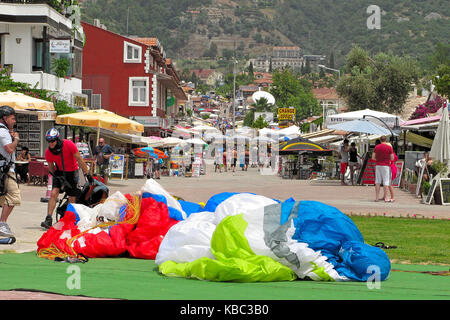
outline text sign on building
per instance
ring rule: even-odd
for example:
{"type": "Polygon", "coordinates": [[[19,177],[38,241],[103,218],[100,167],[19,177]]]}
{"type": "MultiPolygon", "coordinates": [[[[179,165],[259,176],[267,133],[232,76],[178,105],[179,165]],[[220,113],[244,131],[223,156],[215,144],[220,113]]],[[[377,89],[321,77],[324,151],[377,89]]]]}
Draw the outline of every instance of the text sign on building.
{"type": "Polygon", "coordinates": [[[141,116],[134,116],[134,120],[140,123],[146,127],[161,127],[161,124],[160,117],[141,116]]]}
{"type": "Polygon", "coordinates": [[[56,120],[57,112],[55,111],[38,111],[37,116],[38,114],[38,121],[52,121],[56,120]]]}
{"type": "Polygon", "coordinates": [[[67,40],[51,39],[50,41],[50,45],[49,52],[52,53],[71,53],[71,40],[67,40]]]}
{"type": "Polygon", "coordinates": [[[295,108],[278,108],[278,120],[295,120],[296,110],[295,108]]]}

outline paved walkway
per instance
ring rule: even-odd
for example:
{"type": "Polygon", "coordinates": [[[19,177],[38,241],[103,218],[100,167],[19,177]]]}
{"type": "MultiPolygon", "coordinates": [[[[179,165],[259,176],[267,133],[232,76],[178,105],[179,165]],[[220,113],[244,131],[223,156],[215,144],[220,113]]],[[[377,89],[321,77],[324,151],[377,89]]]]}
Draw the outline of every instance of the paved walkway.
{"type": "MultiPolygon", "coordinates": [[[[420,199],[405,191],[395,188],[395,203],[374,202],[374,187],[368,186],[340,186],[339,181],[323,181],[289,180],[283,179],[277,176],[261,175],[256,168],[249,168],[246,172],[239,169],[234,173],[230,172],[215,173],[209,166],[208,174],[197,177],[162,177],[158,181],[167,191],[188,201],[197,202],[206,202],[212,196],[221,192],[251,192],[283,201],[292,196],[295,200],[317,200],[336,207],[348,215],[384,215],[389,216],[425,218],[450,219],[450,206],[427,205],[422,204],[420,199]]],[[[22,197],[22,205],[13,210],[8,222],[17,239],[16,243],[12,245],[0,245],[0,251],[8,251],[23,252],[36,250],[36,243],[44,231],[40,226],[41,221],[45,218],[47,205],[39,200],[46,195],[46,187],[20,185],[22,197]]],[[[146,179],[132,179],[126,180],[112,179],[108,185],[111,194],[117,191],[124,193],[133,193],[139,190],[145,183],[146,179]]]]}

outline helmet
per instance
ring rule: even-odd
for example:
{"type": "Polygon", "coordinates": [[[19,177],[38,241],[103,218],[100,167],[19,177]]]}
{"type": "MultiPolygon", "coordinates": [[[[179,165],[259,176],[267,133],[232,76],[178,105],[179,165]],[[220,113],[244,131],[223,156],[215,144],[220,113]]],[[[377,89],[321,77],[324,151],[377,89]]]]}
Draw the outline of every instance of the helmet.
{"type": "Polygon", "coordinates": [[[59,140],[59,133],[57,129],[53,128],[50,128],[46,133],[46,140],[49,142],[57,140],[59,140]]]}
{"type": "Polygon", "coordinates": [[[6,116],[15,115],[15,111],[12,107],[5,105],[1,106],[0,107],[0,119],[3,119],[3,116],[6,116]]]}

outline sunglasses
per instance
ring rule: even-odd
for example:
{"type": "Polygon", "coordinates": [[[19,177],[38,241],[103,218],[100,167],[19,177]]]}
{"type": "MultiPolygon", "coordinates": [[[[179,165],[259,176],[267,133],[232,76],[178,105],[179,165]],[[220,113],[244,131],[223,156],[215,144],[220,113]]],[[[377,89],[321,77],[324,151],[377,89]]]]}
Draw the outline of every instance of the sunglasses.
{"type": "Polygon", "coordinates": [[[48,140],[47,139],[48,143],[52,143],[57,141],[57,139],[52,139],[54,140],[48,140]]]}

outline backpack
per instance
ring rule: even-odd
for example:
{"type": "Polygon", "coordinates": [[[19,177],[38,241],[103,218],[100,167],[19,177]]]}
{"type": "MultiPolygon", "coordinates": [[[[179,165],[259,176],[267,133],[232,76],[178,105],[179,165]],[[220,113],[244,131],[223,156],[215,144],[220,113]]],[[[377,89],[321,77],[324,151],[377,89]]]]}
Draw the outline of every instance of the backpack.
{"type": "MultiPolygon", "coordinates": [[[[12,157],[11,155],[9,161],[2,155],[0,153],[0,161],[5,161],[5,164],[0,167],[0,196],[6,195],[7,194],[6,181],[7,180],[10,169],[13,163],[12,161],[12,157]]],[[[3,124],[0,124],[0,128],[6,129],[9,133],[9,129],[3,124]]],[[[9,176],[9,178],[15,180],[13,177],[9,176]]]]}

